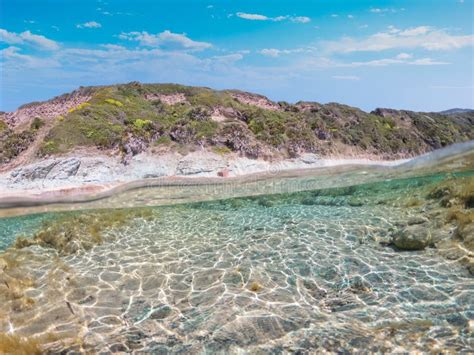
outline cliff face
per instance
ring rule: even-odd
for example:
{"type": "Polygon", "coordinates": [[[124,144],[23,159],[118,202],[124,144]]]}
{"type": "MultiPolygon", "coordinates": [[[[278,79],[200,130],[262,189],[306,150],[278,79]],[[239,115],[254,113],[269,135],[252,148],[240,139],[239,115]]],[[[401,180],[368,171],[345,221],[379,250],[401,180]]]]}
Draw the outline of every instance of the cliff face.
{"type": "Polygon", "coordinates": [[[192,87],[170,84],[150,84],[131,83],[122,85],[82,88],[46,102],[28,104],[11,113],[3,113],[0,117],[0,165],[22,160],[23,155],[29,154],[30,159],[56,155],[84,148],[96,148],[120,155],[125,159],[144,151],[192,151],[203,147],[221,154],[234,152],[252,158],[270,158],[293,157],[303,153],[316,153],[322,156],[373,156],[385,159],[395,159],[416,155],[454,143],[474,139],[474,112],[461,112],[450,115],[381,109],[368,113],[356,108],[335,103],[325,104],[302,102],[291,104],[284,102],[273,102],[263,96],[234,90],[217,91],[206,88],[192,87]]]}

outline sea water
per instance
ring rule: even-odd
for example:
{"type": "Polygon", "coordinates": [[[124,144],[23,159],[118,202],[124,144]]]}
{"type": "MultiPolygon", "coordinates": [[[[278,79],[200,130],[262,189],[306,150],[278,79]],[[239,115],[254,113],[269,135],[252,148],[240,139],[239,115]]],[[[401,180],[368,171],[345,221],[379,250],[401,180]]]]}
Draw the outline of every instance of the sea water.
{"type": "MultiPolygon", "coordinates": [[[[368,351],[434,351],[471,352],[474,347],[474,277],[460,262],[441,255],[433,248],[417,251],[400,251],[384,242],[390,233],[408,219],[423,212],[416,208],[407,208],[402,200],[424,195],[431,185],[452,177],[452,172],[437,172],[400,179],[387,179],[335,188],[245,196],[220,199],[216,196],[195,201],[150,207],[148,217],[135,217],[124,226],[106,229],[102,242],[89,249],[66,254],[48,247],[33,246],[16,251],[7,248],[9,267],[18,269],[31,280],[24,293],[30,300],[27,306],[14,306],[14,299],[0,305],[0,333],[40,340],[44,350],[79,352],[226,353],[270,353],[334,351],[339,352],[368,351]]],[[[39,229],[44,221],[84,212],[63,211],[13,217],[0,219],[0,248],[5,249],[13,243],[15,235],[28,235],[39,229]]],[[[153,200],[158,190],[149,189],[128,193],[142,194],[153,200]]],[[[464,170],[459,175],[470,177],[474,171],[464,170]]]]}

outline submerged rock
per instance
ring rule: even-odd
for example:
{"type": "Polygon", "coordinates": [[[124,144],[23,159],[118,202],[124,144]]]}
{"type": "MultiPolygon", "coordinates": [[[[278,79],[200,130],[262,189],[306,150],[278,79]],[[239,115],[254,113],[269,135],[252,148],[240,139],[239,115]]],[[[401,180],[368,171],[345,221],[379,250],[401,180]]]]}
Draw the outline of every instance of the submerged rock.
{"type": "Polygon", "coordinates": [[[430,245],[435,245],[439,242],[443,241],[444,240],[448,240],[452,238],[454,236],[453,235],[452,231],[440,229],[435,229],[437,230],[433,230],[431,234],[431,240],[430,245]]]}
{"type": "Polygon", "coordinates": [[[393,244],[398,248],[404,250],[421,250],[425,248],[430,244],[431,240],[431,234],[429,229],[419,224],[408,226],[396,232],[393,238],[393,244]]]}
{"type": "Polygon", "coordinates": [[[460,226],[457,228],[456,233],[462,240],[467,249],[471,251],[474,251],[474,223],[471,223],[465,226],[460,226]]]}
{"type": "Polygon", "coordinates": [[[429,222],[428,218],[427,218],[423,216],[411,216],[407,221],[407,223],[409,226],[414,225],[423,224],[429,222]]]}
{"type": "Polygon", "coordinates": [[[172,308],[167,305],[162,305],[162,306],[155,310],[150,314],[150,318],[153,319],[157,320],[161,320],[167,317],[172,313],[172,308]]]}
{"type": "Polygon", "coordinates": [[[347,201],[349,202],[347,202],[349,206],[354,207],[360,207],[364,205],[363,201],[359,199],[353,198],[352,198],[347,201]]]}

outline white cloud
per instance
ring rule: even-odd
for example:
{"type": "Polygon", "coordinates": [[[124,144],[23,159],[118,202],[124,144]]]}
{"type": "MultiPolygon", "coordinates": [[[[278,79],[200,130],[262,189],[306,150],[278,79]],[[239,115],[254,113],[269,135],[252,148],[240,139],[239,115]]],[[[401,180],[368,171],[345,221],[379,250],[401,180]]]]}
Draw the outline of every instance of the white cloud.
{"type": "Polygon", "coordinates": [[[244,56],[240,53],[235,53],[233,54],[224,55],[220,56],[215,56],[211,58],[220,63],[228,64],[232,64],[243,59],[244,56]]]}
{"type": "MultiPolygon", "coordinates": [[[[390,13],[394,13],[398,12],[398,10],[393,8],[371,8],[369,11],[373,13],[382,14],[390,12],[390,13]]],[[[402,8],[401,7],[400,11],[404,11],[406,9],[402,8]]]]}
{"type": "Polygon", "coordinates": [[[122,39],[139,42],[141,46],[166,48],[178,50],[201,51],[212,47],[212,44],[205,42],[194,41],[186,36],[186,34],[181,34],[173,33],[168,30],[162,32],[157,34],[150,34],[146,31],[138,32],[121,33],[118,38],[122,39]]]}
{"type": "Polygon", "coordinates": [[[424,65],[428,66],[435,65],[446,65],[451,63],[447,62],[437,61],[430,58],[421,58],[423,59],[419,59],[409,62],[407,62],[407,64],[414,65],[424,65]]]}
{"type": "Polygon", "coordinates": [[[111,50],[126,50],[126,47],[114,44],[104,44],[102,45],[101,46],[101,47],[111,50]]]}
{"type": "Polygon", "coordinates": [[[315,68],[347,68],[370,67],[384,67],[394,65],[408,65],[423,66],[444,65],[451,64],[447,62],[439,61],[430,58],[412,59],[411,58],[402,59],[397,56],[392,58],[386,58],[364,61],[360,61],[346,62],[334,60],[330,58],[318,56],[313,57],[307,57],[298,62],[298,68],[307,68],[311,70],[315,68]]]}
{"type": "Polygon", "coordinates": [[[409,59],[413,57],[413,55],[406,53],[401,53],[396,56],[396,59],[402,59],[400,60],[409,59]]]}
{"type": "Polygon", "coordinates": [[[79,28],[101,28],[102,26],[101,24],[95,21],[91,21],[80,24],[77,24],[76,27],[79,28]]]}
{"type": "Polygon", "coordinates": [[[37,35],[33,34],[29,31],[25,31],[19,34],[2,29],[0,29],[0,41],[9,44],[27,44],[32,45],[40,49],[49,50],[55,50],[59,49],[58,43],[45,37],[41,35],[37,35]]]}
{"type": "Polygon", "coordinates": [[[340,80],[356,81],[360,80],[360,77],[351,75],[336,75],[332,77],[333,79],[340,80]]]}
{"type": "Polygon", "coordinates": [[[284,49],[266,48],[259,51],[258,53],[262,54],[262,55],[276,58],[283,54],[302,53],[309,53],[313,51],[315,49],[312,47],[308,47],[304,48],[286,49],[284,49]]]}
{"type": "Polygon", "coordinates": [[[273,57],[277,57],[281,54],[281,50],[276,49],[272,48],[270,49],[262,49],[259,53],[263,55],[273,57]]]}
{"type": "Polygon", "coordinates": [[[210,43],[194,41],[189,38],[184,34],[179,34],[173,33],[168,30],[166,30],[158,35],[160,39],[163,43],[177,43],[186,49],[201,50],[212,47],[210,43]]]}
{"type": "Polygon", "coordinates": [[[94,49],[82,48],[68,48],[52,53],[47,59],[37,56],[22,55],[17,48],[10,48],[0,51],[0,56],[5,59],[0,63],[0,67],[8,76],[8,80],[16,82],[20,76],[24,82],[29,76],[35,78],[39,76],[69,83],[73,80],[77,80],[100,84],[129,81],[138,77],[153,81],[184,82],[192,79],[195,86],[203,83],[204,78],[228,77],[239,78],[245,81],[251,80],[252,76],[243,79],[243,75],[234,74],[240,70],[235,63],[243,58],[243,53],[233,53],[205,58],[200,58],[184,51],[166,51],[155,48],[148,49],[144,48],[131,49],[113,44],[107,44],[94,49]],[[38,68],[42,69],[35,72],[38,68]]]}
{"type": "Polygon", "coordinates": [[[284,16],[270,17],[260,14],[253,14],[249,13],[237,12],[236,15],[238,17],[246,20],[259,21],[271,21],[278,22],[287,20],[296,23],[308,23],[312,20],[308,17],[304,16],[292,16],[286,15],[284,16]]]}
{"type": "Polygon", "coordinates": [[[332,14],[331,17],[336,18],[340,16],[337,14],[332,14]]]}
{"type": "Polygon", "coordinates": [[[437,29],[426,26],[422,26],[401,30],[389,25],[388,31],[376,33],[368,37],[360,39],[345,37],[337,41],[322,42],[324,49],[328,52],[347,53],[365,51],[380,51],[392,49],[415,48],[433,51],[438,50],[452,50],[474,45],[474,35],[453,35],[441,29],[437,29]]]}
{"type": "Polygon", "coordinates": [[[14,64],[15,69],[29,68],[33,69],[58,67],[59,63],[55,59],[51,58],[42,58],[29,55],[21,54],[21,49],[15,46],[11,46],[4,49],[0,50],[0,55],[6,63],[14,64]]]}
{"type": "Polygon", "coordinates": [[[264,21],[270,20],[270,18],[266,16],[258,14],[253,14],[247,13],[240,12],[236,13],[237,16],[243,19],[249,20],[264,21]]]}
{"type": "Polygon", "coordinates": [[[29,43],[31,43],[40,47],[43,49],[51,50],[55,50],[59,49],[59,45],[54,41],[47,38],[41,35],[37,35],[33,34],[29,31],[25,31],[20,34],[21,38],[25,41],[29,43]]]}
{"type": "Polygon", "coordinates": [[[298,23],[307,23],[311,21],[312,20],[308,17],[304,16],[297,16],[295,17],[290,17],[290,21],[298,23]]]}
{"type": "Polygon", "coordinates": [[[9,32],[3,29],[0,29],[0,42],[3,42],[9,44],[18,44],[23,43],[23,40],[20,35],[19,35],[15,33],[9,32]]]}
{"type": "Polygon", "coordinates": [[[348,17],[348,19],[354,19],[354,16],[350,14],[346,17],[348,17]]]}
{"type": "Polygon", "coordinates": [[[413,28],[398,32],[400,36],[417,36],[424,35],[431,31],[431,28],[427,26],[421,26],[413,28]]]}
{"type": "Polygon", "coordinates": [[[426,58],[411,60],[402,59],[397,57],[393,58],[387,58],[369,61],[365,61],[353,62],[343,65],[343,66],[354,67],[359,67],[364,66],[375,67],[393,65],[399,64],[406,65],[416,65],[423,66],[440,65],[444,65],[451,64],[447,62],[437,61],[430,58],[426,58]]]}
{"type": "Polygon", "coordinates": [[[388,32],[391,34],[399,33],[400,31],[399,29],[392,25],[390,25],[386,28],[388,28],[388,32]]]}

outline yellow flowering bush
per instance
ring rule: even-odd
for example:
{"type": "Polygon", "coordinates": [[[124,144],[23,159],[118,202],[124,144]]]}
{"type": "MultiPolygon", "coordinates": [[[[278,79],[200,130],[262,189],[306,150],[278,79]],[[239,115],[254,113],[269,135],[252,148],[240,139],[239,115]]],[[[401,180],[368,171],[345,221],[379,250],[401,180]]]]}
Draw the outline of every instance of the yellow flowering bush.
{"type": "Polygon", "coordinates": [[[90,106],[90,103],[86,102],[80,104],[79,105],[68,110],[69,113],[71,113],[75,111],[80,110],[88,106],[90,106]]]}
{"type": "Polygon", "coordinates": [[[107,99],[104,101],[110,104],[114,105],[118,107],[122,107],[124,106],[123,103],[117,100],[111,98],[107,99]]]}

